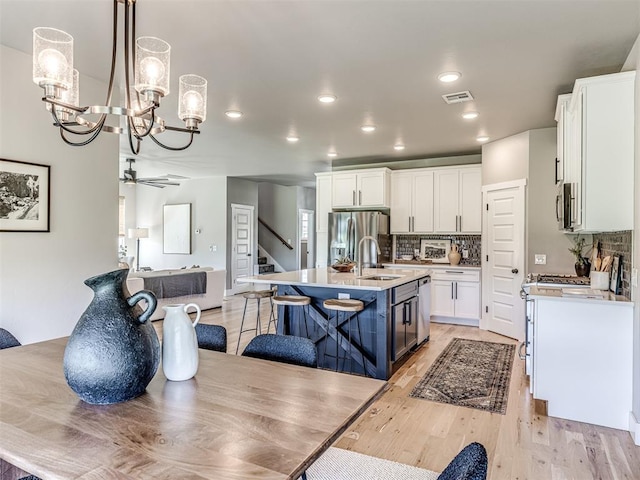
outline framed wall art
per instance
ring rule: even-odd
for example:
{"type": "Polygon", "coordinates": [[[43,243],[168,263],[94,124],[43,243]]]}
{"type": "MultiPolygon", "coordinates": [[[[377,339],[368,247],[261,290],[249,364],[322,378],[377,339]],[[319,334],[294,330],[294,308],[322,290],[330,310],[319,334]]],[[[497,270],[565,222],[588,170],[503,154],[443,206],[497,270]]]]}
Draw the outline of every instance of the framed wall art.
{"type": "Polygon", "coordinates": [[[50,232],[50,166],[11,160],[0,159],[0,232],[50,232]]]}
{"type": "Polygon", "coordinates": [[[191,203],[188,204],[164,205],[163,218],[163,253],[168,254],[191,254],[191,203]]]}
{"type": "Polygon", "coordinates": [[[621,256],[617,255],[614,255],[613,258],[611,270],[610,286],[610,290],[615,294],[619,294],[620,284],[621,260],[621,256]]]}

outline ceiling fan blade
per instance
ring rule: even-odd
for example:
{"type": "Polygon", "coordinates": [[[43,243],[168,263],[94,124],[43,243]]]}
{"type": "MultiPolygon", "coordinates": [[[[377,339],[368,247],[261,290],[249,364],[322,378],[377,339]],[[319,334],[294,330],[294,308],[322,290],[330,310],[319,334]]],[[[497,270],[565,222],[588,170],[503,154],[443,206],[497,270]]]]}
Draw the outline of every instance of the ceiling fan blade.
{"type": "Polygon", "coordinates": [[[160,184],[152,182],[144,182],[138,181],[138,184],[142,185],[155,187],[158,188],[165,188],[166,184],[160,184]]]}
{"type": "Polygon", "coordinates": [[[179,175],[171,174],[166,174],[165,177],[172,179],[190,179],[190,177],[183,176],[179,175]]]}
{"type": "Polygon", "coordinates": [[[138,181],[151,182],[163,182],[170,181],[170,179],[162,177],[147,177],[143,178],[138,178],[138,181]]]}

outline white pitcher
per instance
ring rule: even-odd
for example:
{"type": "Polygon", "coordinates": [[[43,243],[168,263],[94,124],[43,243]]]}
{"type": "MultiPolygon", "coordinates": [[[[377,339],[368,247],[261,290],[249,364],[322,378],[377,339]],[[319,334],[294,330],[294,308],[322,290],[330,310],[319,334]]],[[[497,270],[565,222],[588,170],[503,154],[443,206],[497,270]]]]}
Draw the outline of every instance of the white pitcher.
{"type": "Polygon", "coordinates": [[[186,305],[182,304],[168,305],[161,307],[167,312],[163,323],[162,358],[163,372],[168,380],[177,381],[187,380],[195,376],[198,369],[199,360],[198,355],[198,343],[194,326],[200,321],[201,310],[198,305],[191,303],[186,305]],[[193,324],[187,312],[190,307],[195,307],[197,314],[193,324]]]}

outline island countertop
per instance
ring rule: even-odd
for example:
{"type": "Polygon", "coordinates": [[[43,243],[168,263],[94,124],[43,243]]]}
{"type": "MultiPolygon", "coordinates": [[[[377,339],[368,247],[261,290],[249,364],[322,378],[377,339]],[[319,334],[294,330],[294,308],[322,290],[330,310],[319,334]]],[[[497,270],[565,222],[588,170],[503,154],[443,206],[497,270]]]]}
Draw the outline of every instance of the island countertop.
{"type": "Polygon", "coordinates": [[[238,278],[237,282],[246,283],[309,286],[329,288],[343,288],[374,291],[381,291],[393,288],[430,275],[431,271],[427,269],[395,268],[364,268],[361,276],[357,276],[356,272],[344,273],[337,272],[329,267],[324,268],[310,269],[238,278]],[[390,276],[395,278],[383,280],[366,279],[373,276],[390,276]]]}

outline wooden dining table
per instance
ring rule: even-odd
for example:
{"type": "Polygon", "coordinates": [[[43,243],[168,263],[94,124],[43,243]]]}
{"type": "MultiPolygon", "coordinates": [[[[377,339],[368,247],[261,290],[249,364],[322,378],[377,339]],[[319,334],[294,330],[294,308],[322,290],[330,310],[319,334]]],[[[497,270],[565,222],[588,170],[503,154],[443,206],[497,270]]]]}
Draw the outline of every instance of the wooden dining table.
{"type": "Polygon", "coordinates": [[[130,401],[109,405],[91,405],[80,400],[66,383],[63,371],[63,354],[67,339],[62,338],[0,351],[0,458],[45,480],[52,479],[296,479],[325,451],[386,388],[386,381],[203,350],[199,351],[200,369],[192,380],[179,382],[168,381],[160,368],[144,394],[130,401]]]}

